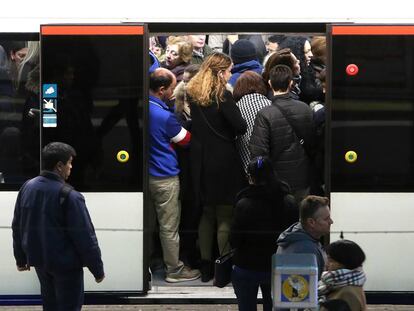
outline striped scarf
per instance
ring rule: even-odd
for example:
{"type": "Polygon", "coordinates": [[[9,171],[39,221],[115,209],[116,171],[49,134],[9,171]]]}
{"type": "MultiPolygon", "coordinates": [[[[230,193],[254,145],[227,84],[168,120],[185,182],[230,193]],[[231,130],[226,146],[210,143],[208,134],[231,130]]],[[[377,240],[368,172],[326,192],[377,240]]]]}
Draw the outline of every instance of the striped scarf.
{"type": "Polygon", "coordinates": [[[346,269],[340,269],[332,271],[327,271],[323,272],[320,280],[318,286],[318,290],[319,300],[325,300],[325,296],[337,289],[343,287],[352,285],[353,286],[358,286],[362,287],[366,280],[366,276],[364,272],[361,267],[352,270],[346,269]]]}

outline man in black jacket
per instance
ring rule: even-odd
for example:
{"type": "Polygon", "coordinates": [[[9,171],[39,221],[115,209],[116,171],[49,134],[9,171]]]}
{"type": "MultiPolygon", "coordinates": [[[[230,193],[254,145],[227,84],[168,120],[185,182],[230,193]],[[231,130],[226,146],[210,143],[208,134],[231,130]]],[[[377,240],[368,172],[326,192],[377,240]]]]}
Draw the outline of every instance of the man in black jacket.
{"type": "Polygon", "coordinates": [[[268,156],[271,160],[275,171],[280,178],[288,183],[298,203],[308,194],[310,185],[309,176],[310,159],[309,156],[313,147],[314,135],[314,128],[312,111],[307,104],[292,98],[289,93],[290,89],[293,85],[291,69],[284,65],[277,65],[270,71],[269,82],[274,94],[272,105],[266,107],[259,111],[256,117],[254,126],[249,146],[251,154],[251,158],[258,156],[268,156]]]}
{"type": "Polygon", "coordinates": [[[83,266],[88,267],[98,284],[105,278],[101,253],[92,223],[83,196],[65,183],[71,172],[72,160],[76,153],[72,147],[64,143],[54,142],[45,146],[42,152],[44,171],[38,176],[26,182],[20,190],[17,198],[12,225],[14,254],[18,271],[30,270],[31,265],[35,268],[41,287],[41,293],[43,301],[43,310],[50,311],[62,310],[69,311],[77,311],[82,309],[84,291],[83,266]]]}

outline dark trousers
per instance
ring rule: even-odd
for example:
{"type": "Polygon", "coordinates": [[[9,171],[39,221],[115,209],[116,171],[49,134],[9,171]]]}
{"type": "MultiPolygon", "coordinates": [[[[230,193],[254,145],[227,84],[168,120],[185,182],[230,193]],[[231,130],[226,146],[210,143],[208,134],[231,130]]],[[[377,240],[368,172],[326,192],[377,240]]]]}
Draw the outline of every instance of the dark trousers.
{"type": "Polygon", "coordinates": [[[263,301],[263,311],[272,311],[271,284],[271,272],[257,272],[233,266],[232,277],[232,283],[237,299],[238,303],[239,311],[257,311],[257,300],[258,288],[260,287],[262,293],[263,301]]]}
{"type": "Polygon", "coordinates": [[[84,299],[84,290],[83,269],[63,273],[61,272],[53,272],[37,267],[35,268],[41,287],[41,294],[43,302],[43,311],[80,311],[82,307],[84,299]]]}

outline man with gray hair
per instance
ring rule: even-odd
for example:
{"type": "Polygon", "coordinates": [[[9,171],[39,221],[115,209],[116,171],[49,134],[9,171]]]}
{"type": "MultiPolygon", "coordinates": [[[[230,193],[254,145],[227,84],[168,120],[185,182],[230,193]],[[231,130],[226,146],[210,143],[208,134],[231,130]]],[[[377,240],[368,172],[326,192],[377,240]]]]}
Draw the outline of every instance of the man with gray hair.
{"type": "Polygon", "coordinates": [[[320,242],[321,237],[330,233],[330,227],[333,223],[330,214],[329,199],[325,197],[314,196],[312,195],[307,197],[301,202],[299,210],[300,216],[300,221],[292,225],[287,229],[281,233],[277,241],[278,247],[277,254],[300,253],[306,253],[315,254],[318,265],[318,275],[319,279],[324,270],[327,256],[320,242]]]}

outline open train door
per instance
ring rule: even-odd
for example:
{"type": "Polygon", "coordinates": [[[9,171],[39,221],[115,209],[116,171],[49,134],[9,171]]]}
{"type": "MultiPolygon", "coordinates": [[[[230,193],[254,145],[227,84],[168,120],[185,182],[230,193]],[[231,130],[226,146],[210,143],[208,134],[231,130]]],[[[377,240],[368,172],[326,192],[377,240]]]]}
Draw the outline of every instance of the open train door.
{"type": "Polygon", "coordinates": [[[331,241],[339,239],[342,232],[344,238],[356,241],[366,253],[367,259],[364,266],[368,279],[365,289],[373,294],[380,292],[393,292],[406,293],[414,288],[412,261],[414,254],[412,243],[414,236],[412,220],[414,215],[414,39],[414,26],[370,25],[331,25],[328,30],[330,53],[330,70],[328,90],[328,142],[327,184],[331,199],[333,223],[331,237],[331,241]]]}
{"type": "Polygon", "coordinates": [[[102,283],[96,284],[90,272],[85,272],[85,290],[90,293],[113,294],[120,296],[124,293],[145,293],[148,289],[148,274],[144,257],[144,191],[146,175],[146,136],[145,129],[147,110],[148,42],[146,25],[131,24],[101,25],[80,25],[42,25],[40,34],[41,48],[41,140],[42,147],[52,141],[60,141],[70,144],[76,149],[77,155],[73,162],[72,174],[68,182],[84,195],[96,232],[102,252],[106,278],[102,283]]]}

